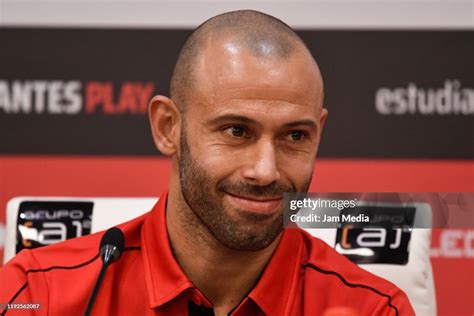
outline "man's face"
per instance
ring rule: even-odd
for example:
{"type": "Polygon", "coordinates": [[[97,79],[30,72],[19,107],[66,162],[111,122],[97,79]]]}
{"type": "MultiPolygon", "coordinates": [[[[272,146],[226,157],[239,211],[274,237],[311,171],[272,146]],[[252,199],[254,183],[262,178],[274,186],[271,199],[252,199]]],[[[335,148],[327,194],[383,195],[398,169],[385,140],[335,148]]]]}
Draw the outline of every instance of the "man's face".
{"type": "Polygon", "coordinates": [[[229,248],[237,250],[261,250],[275,240],[283,228],[283,211],[282,198],[284,192],[307,192],[311,179],[320,136],[326,113],[321,109],[322,83],[316,66],[305,52],[297,52],[286,58],[259,58],[224,41],[219,45],[207,48],[200,58],[196,69],[194,86],[189,96],[185,115],[183,119],[180,140],[179,166],[181,191],[187,204],[217,240],[229,248]]]}

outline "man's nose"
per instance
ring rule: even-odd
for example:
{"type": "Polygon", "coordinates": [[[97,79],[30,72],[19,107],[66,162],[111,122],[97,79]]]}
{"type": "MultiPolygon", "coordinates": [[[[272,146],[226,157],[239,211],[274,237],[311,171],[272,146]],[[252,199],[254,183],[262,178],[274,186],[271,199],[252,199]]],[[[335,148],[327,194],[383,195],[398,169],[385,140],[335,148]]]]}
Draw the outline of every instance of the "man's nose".
{"type": "Polygon", "coordinates": [[[280,173],[278,169],[276,150],[272,141],[259,141],[255,146],[248,157],[249,161],[244,165],[246,166],[243,172],[243,176],[257,185],[264,186],[268,185],[280,179],[280,173]]]}

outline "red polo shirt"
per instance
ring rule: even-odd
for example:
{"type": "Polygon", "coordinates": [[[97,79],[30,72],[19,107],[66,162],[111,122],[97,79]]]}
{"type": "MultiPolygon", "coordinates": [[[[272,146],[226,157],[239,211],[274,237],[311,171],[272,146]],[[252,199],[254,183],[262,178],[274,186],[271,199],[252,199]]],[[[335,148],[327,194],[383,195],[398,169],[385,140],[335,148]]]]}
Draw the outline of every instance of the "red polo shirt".
{"type": "MultiPolygon", "coordinates": [[[[299,229],[287,229],[257,284],[253,289],[229,315],[235,316],[264,315],[323,315],[328,309],[342,307],[351,309],[355,315],[415,315],[405,294],[394,285],[361,269],[318,239],[299,229]]],[[[212,315],[212,305],[184,274],[173,255],[170,247],[165,219],[165,194],[150,212],[118,226],[123,230],[125,237],[125,249],[120,259],[108,268],[93,309],[93,315],[212,315]]],[[[8,310],[5,314],[72,315],[82,315],[84,311],[101,266],[101,261],[98,255],[98,247],[103,231],[95,234],[32,250],[23,250],[0,270],[0,304],[11,303],[29,303],[40,304],[40,309],[28,309],[8,310]]]]}

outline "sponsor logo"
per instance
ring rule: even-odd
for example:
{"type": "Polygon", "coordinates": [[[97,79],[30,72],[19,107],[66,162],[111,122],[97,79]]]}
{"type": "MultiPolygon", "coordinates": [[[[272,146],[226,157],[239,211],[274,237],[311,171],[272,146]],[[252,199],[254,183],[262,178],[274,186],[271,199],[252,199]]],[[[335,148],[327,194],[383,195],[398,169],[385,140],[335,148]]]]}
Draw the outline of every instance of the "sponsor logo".
{"type": "MultiPolygon", "coordinates": [[[[384,263],[404,265],[409,261],[409,245],[414,218],[415,208],[411,207],[392,207],[370,206],[372,207],[364,207],[377,216],[373,216],[374,220],[363,225],[346,224],[337,229],[335,250],[344,255],[354,262],[359,263],[384,263]]],[[[362,210],[356,209],[345,209],[341,213],[350,213],[355,216],[362,210]]]]}
{"type": "Polygon", "coordinates": [[[409,83],[407,87],[389,88],[382,87],[376,91],[375,100],[375,107],[377,112],[382,115],[470,115],[474,114],[474,89],[468,88],[462,88],[460,80],[446,80],[443,87],[435,88],[425,88],[419,87],[414,83],[409,83]]]}
{"type": "Polygon", "coordinates": [[[45,201],[37,201],[33,202],[21,202],[17,222],[17,242],[16,253],[25,248],[34,248],[63,241],[67,239],[78,237],[90,234],[91,230],[91,219],[93,206],[93,202],[45,201]]]}
{"type": "Polygon", "coordinates": [[[0,114],[45,114],[54,115],[61,114],[65,115],[90,114],[100,113],[106,115],[114,115],[135,114],[142,115],[147,113],[148,103],[155,91],[155,84],[151,82],[134,82],[128,81],[121,84],[115,84],[111,82],[91,81],[83,82],[76,80],[65,81],[57,80],[50,81],[42,80],[27,80],[23,81],[17,80],[9,81],[0,79],[0,114]]]}

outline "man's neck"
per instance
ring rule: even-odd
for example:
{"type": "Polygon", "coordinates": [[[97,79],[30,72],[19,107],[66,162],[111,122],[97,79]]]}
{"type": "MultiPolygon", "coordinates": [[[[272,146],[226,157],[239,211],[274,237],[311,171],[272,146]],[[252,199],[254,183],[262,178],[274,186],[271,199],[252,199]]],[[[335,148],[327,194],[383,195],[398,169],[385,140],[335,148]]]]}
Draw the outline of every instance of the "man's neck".
{"type": "Polygon", "coordinates": [[[175,258],[184,272],[197,288],[210,300],[214,307],[215,315],[225,315],[241,301],[251,290],[256,284],[274,251],[280,238],[278,238],[262,251],[238,251],[227,248],[212,236],[208,230],[190,209],[181,202],[176,192],[169,192],[166,219],[169,237],[175,258]]]}

